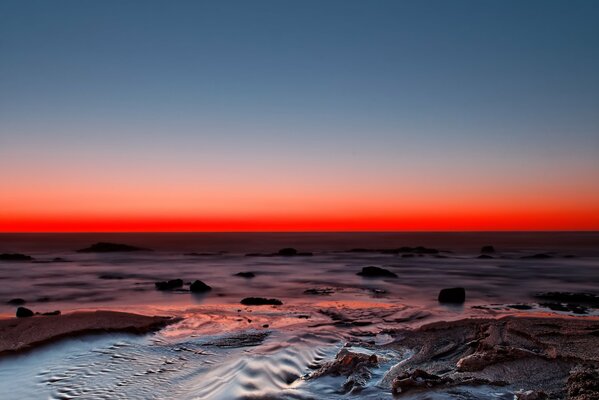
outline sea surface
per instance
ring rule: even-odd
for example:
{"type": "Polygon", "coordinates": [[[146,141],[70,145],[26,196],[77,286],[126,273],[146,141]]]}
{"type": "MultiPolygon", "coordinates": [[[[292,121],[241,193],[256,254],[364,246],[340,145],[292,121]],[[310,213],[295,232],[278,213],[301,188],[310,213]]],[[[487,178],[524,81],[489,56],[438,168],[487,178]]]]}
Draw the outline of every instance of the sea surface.
{"type": "MultiPolygon", "coordinates": [[[[534,294],[551,291],[599,292],[599,232],[531,232],[423,233],[236,233],[0,234],[0,253],[25,253],[35,258],[35,262],[0,262],[0,317],[13,317],[16,308],[6,302],[12,298],[24,298],[28,307],[38,312],[107,309],[149,314],[182,316],[186,319],[155,334],[140,336],[110,334],[69,339],[26,353],[0,359],[0,399],[117,399],[280,399],[393,398],[381,382],[386,372],[408,354],[387,354],[369,385],[359,396],[342,391],[344,377],[307,378],[321,364],[332,359],[345,344],[366,337],[379,344],[390,341],[386,329],[413,327],[438,320],[529,312],[570,314],[546,308],[534,294]],[[214,289],[200,296],[184,291],[157,291],[153,282],[179,278],[188,283],[199,278],[214,289]],[[119,253],[79,253],[75,251],[100,241],[124,243],[153,250],[119,253]],[[437,303],[440,288],[465,287],[467,295],[465,305],[449,306],[437,303]],[[437,254],[358,252],[354,249],[391,249],[416,245],[439,250],[437,254]],[[283,306],[245,307],[239,300],[250,295],[281,299],[283,306]],[[356,274],[365,266],[379,266],[395,273],[398,278],[365,278],[356,274]],[[288,246],[313,255],[286,257],[272,254],[288,246]],[[493,245],[497,251],[488,259],[478,259],[483,245],[493,245]],[[253,272],[256,277],[249,279],[233,275],[239,272],[253,272]],[[510,308],[513,304],[530,304],[530,311],[510,308]],[[333,321],[331,316],[344,316],[346,324],[333,321]],[[546,258],[523,258],[543,253],[546,258]]],[[[480,387],[451,393],[441,391],[401,397],[407,399],[513,399],[513,387],[499,389],[480,387]]],[[[597,315],[593,309],[584,315],[597,315]]]]}

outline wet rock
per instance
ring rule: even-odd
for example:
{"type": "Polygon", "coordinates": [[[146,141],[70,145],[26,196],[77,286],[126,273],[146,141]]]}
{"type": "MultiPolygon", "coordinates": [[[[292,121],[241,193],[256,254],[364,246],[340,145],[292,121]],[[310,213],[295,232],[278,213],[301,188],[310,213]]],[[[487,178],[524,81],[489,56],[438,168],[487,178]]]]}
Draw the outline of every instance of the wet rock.
{"type": "Polygon", "coordinates": [[[61,315],[61,311],[59,310],[54,310],[56,311],[49,312],[45,312],[40,314],[40,315],[47,316],[54,316],[61,315]]]}
{"type": "Polygon", "coordinates": [[[256,275],[252,272],[240,272],[233,275],[236,276],[246,278],[248,279],[256,277],[254,276],[256,275]]]}
{"type": "Polygon", "coordinates": [[[460,304],[465,302],[465,289],[460,287],[456,288],[446,288],[441,290],[438,296],[438,301],[441,303],[453,303],[460,304]]]}
{"type": "Polygon", "coordinates": [[[190,291],[196,293],[203,293],[212,290],[212,288],[211,287],[200,280],[195,280],[190,286],[190,291]]]}
{"type": "Polygon", "coordinates": [[[269,336],[270,332],[268,331],[252,331],[246,332],[236,333],[228,336],[217,338],[211,342],[205,343],[205,346],[215,346],[221,348],[231,348],[250,347],[259,345],[263,343],[265,339],[269,336]]]}
{"type": "Polygon", "coordinates": [[[155,282],[155,286],[157,290],[165,291],[167,290],[171,290],[182,287],[184,282],[180,279],[174,279],[174,280],[155,282]]]}
{"type": "Polygon", "coordinates": [[[479,259],[494,259],[494,257],[487,254],[482,254],[477,257],[479,259]]]}
{"type": "Polygon", "coordinates": [[[324,376],[346,376],[347,378],[343,386],[344,392],[357,393],[365,387],[372,376],[370,369],[375,368],[380,364],[378,358],[375,353],[370,355],[362,353],[350,351],[344,347],[337,355],[335,360],[326,363],[308,377],[308,379],[318,378],[324,376]]]}
{"type": "Polygon", "coordinates": [[[498,345],[490,349],[485,349],[479,350],[472,354],[459,359],[456,365],[457,371],[462,372],[472,372],[481,371],[489,366],[502,362],[506,362],[529,357],[539,357],[540,355],[529,350],[508,346],[502,346],[498,345]]]}
{"type": "Polygon", "coordinates": [[[24,299],[20,298],[14,298],[7,301],[7,304],[14,305],[22,305],[26,303],[26,302],[24,299]]]}
{"type": "Polygon", "coordinates": [[[272,298],[252,297],[248,297],[241,300],[241,304],[249,306],[273,305],[281,305],[283,304],[281,300],[276,299],[272,298]]]}
{"type": "Polygon", "coordinates": [[[495,253],[495,249],[494,246],[490,245],[486,245],[481,247],[480,253],[485,254],[490,254],[495,253]]]}
{"type": "Polygon", "coordinates": [[[569,400],[599,400],[599,368],[595,366],[587,366],[579,365],[570,371],[570,374],[567,381],[567,392],[569,400]]]}
{"type": "Polygon", "coordinates": [[[313,295],[323,296],[327,296],[332,294],[336,291],[332,288],[311,288],[313,289],[308,289],[304,291],[304,294],[313,295]]]}
{"type": "Polygon", "coordinates": [[[94,253],[117,252],[121,252],[144,251],[149,251],[149,249],[124,244],[105,242],[98,242],[86,248],[80,249],[76,252],[85,253],[94,253]]]}
{"type": "Polygon", "coordinates": [[[397,278],[396,274],[386,269],[374,266],[369,266],[367,267],[363,267],[361,272],[358,272],[357,275],[365,277],[380,277],[397,278]]]}
{"type": "Polygon", "coordinates": [[[539,306],[547,308],[553,311],[570,312],[577,314],[588,314],[588,308],[581,305],[574,304],[570,303],[557,303],[545,302],[543,303],[539,303],[539,306]]]}
{"type": "Polygon", "coordinates": [[[27,308],[23,307],[18,307],[17,311],[16,312],[16,317],[19,318],[32,317],[34,314],[35,313],[31,310],[27,308]]]}
{"type": "Polygon", "coordinates": [[[439,385],[453,382],[453,380],[449,378],[444,378],[438,375],[432,374],[420,369],[416,369],[416,370],[404,373],[395,378],[392,384],[392,390],[394,394],[404,393],[412,389],[423,388],[431,388],[439,385]]]}
{"type": "Polygon", "coordinates": [[[577,292],[542,292],[534,294],[534,297],[541,299],[554,301],[559,302],[564,302],[586,304],[588,305],[599,306],[599,296],[591,293],[577,292]]]}
{"type": "Polygon", "coordinates": [[[543,400],[548,399],[548,395],[545,392],[541,391],[528,390],[528,391],[521,390],[519,391],[514,393],[515,397],[515,400],[543,400]]]}
{"type": "Polygon", "coordinates": [[[296,249],[294,248],[284,248],[279,250],[276,254],[280,256],[312,256],[313,254],[314,253],[308,252],[300,252],[296,249]]]}
{"type": "Polygon", "coordinates": [[[535,259],[539,260],[546,259],[550,259],[554,257],[550,255],[544,253],[540,253],[538,254],[531,255],[527,256],[523,256],[519,258],[524,259],[535,259]]]}
{"type": "Polygon", "coordinates": [[[29,261],[33,260],[33,257],[24,254],[16,253],[4,253],[0,254],[0,261],[29,261]]]}
{"type": "Polygon", "coordinates": [[[529,310],[533,309],[533,306],[526,304],[510,304],[512,305],[507,305],[508,308],[520,310],[529,310]]]}

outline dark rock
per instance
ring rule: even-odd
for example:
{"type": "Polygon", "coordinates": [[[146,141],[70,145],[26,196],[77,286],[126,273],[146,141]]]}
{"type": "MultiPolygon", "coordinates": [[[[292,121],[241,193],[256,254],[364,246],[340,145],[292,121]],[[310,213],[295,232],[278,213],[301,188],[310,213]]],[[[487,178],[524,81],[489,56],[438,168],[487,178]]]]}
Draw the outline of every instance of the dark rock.
{"type": "Polygon", "coordinates": [[[84,253],[90,252],[91,253],[119,252],[145,251],[149,251],[149,249],[142,248],[134,246],[123,244],[104,242],[99,242],[94,244],[89,247],[77,250],[77,252],[84,253]]]}
{"type": "Polygon", "coordinates": [[[119,280],[124,279],[124,277],[123,275],[115,274],[102,274],[98,276],[99,279],[110,280],[119,280]]]}
{"type": "Polygon", "coordinates": [[[521,259],[550,259],[554,257],[550,255],[543,253],[538,253],[540,254],[536,254],[527,256],[522,256],[521,259]]]}
{"type": "Polygon", "coordinates": [[[180,279],[174,279],[174,280],[155,282],[155,286],[157,290],[172,290],[176,288],[179,288],[183,286],[183,281],[180,279]]]}
{"type": "Polygon", "coordinates": [[[16,316],[17,318],[32,317],[34,314],[35,313],[31,310],[27,308],[23,307],[18,307],[17,311],[16,312],[16,316]]]}
{"type": "Polygon", "coordinates": [[[57,310],[50,312],[45,312],[40,315],[47,316],[56,316],[61,314],[61,311],[57,310]]]}
{"type": "Polygon", "coordinates": [[[440,291],[438,297],[438,301],[441,303],[465,303],[465,288],[445,288],[440,291]]]}
{"type": "Polygon", "coordinates": [[[240,272],[233,275],[245,278],[254,278],[255,276],[256,275],[252,272],[240,272]]]}
{"type": "Polygon", "coordinates": [[[544,400],[548,399],[548,395],[545,392],[541,391],[528,390],[528,391],[521,390],[519,391],[514,393],[515,397],[516,400],[544,400]]]}
{"type": "Polygon", "coordinates": [[[541,292],[534,295],[534,297],[541,299],[554,301],[559,302],[563,302],[578,303],[590,305],[595,306],[599,306],[599,296],[591,293],[577,292],[541,292]]]}
{"type": "Polygon", "coordinates": [[[383,268],[373,266],[369,266],[367,267],[363,267],[361,272],[358,272],[357,275],[365,277],[383,277],[396,278],[397,276],[396,274],[390,271],[383,268]]]}
{"type": "Polygon", "coordinates": [[[486,245],[481,248],[480,252],[484,254],[488,254],[495,253],[495,248],[491,245],[486,245]]]}
{"type": "Polygon", "coordinates": [[[540,303],[539,306],[543,307],[548,308],[554,311],[569,312],[576,314],[588,314],[588,308],[580,305],[569,303],[540,303]]]}
{"type": "Polygon", "coordinates": [[[400,256],[403,258],[410,258],[415,257],[415,254],[409,253],[405,253],[400,256]]]}
{"type": "Polygon", "coordinates": [[[311,288],[313,289],[308,289],[304,291],[304,294],[313,295],[325,296],[333,294],[335,290],[332,288],[311,288]]]}
{"type": "Polygon", "coordinates": [[[24,299],[20,298],[14,298],[7,301],[7,304],[14,305],[22,305],[26,303],[26,302],[24,299]]]}
{"type": "Polygon", "coordinates": [[[281,256],[294,256],[298,254],[298,251],[294,248],[283,248],[278,251],[277,254],[281,256]]]}
{"type": "Polygon", "coordinates": [[[241,300],[241,304],[249,306],[256,305],[254,306],[267,305],[280,305],[284,304],[280,300],[272,298],[250,297],[248,297],[241,300]]]}
{"type": "Polygon", "coordinates": [[[263,324],[262,327],[264,328],[268,328],[269,326],[269,324],[263,324]]]}
{"type": "Polygon", "coordinates": [[[533,309],[533,306],[526,304],[510,304],[512,305],[507,305],[508,308],[520,310],[529,310],[533,309]]]}
{"type": "Polygon", "coordinates": [[[0,261],[29,261],[33,260],[33,257],[26,255],[18,253],[2,253],[4,254],[0,254],[0,261]]]}
{"type": "Polygon", "coordinates": [[[573,400],[595,400],[599,399],[599,370],[597,367],[580,365],[571,370],[567,382],[567,387],[568,399],[573,400]]]}
{"type": "Polygon", "coordinates": [[[477,257],[479,259],[494,259],[494,257],[487,254],[482,254],[477,257]]]}
{"type": "Polygon", "coordinates": [[[199,280],[195,280],[190,286],[190,291],[196,293],[201,293],[209,291],[213,289],[210,286],[199,280]]]}

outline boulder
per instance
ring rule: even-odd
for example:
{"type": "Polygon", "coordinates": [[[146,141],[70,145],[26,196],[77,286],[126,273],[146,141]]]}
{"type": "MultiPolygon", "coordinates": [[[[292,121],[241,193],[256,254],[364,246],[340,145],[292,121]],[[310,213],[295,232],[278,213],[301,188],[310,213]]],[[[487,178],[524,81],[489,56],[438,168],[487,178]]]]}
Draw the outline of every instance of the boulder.
{"type": "Polygon", "coordinates": [[[465,302],[465,289],[460,287],[456,288],[447,288],[443,289],[439,292],[438,299],[439,303],[453,303],[460,304],[465,302]]]}
{"type": "Polygon", "coordinates": [[[124,244],[105,242],[98,242],[86,248],[80,249],[76,252],[85,253],[95,253],[118,252],[146,251],[149,251],[149,249],[124,244]]]}
{"type": "Polygon", "coordinates": [[[374,266],[369,266],[367,267],[363,267],[361,272],[358,272],[357,275],[365,277],[380,277],[397,278],[396,274],[386,269],[374,266]]]}
{"type": "Polygon", "coordinates": [[[27,308],[23,307],[18,307],[17,311],[16,312],[16,317],[19,318],[31,317],[34,316],[34,312],[31,310],[27,308]]]}
{"type": "Polygon", "coordinates": [[[241,304],[249,306],[254,305],[258,306],[263,305],[280,305],[284,304],[280,300],[272,298],[250,297],[248,297],[241,300],[241,304]]]}
{"type": "Polygon", "coordinates": [[[179,288],[183,286],[183,281],[180,279],[174,279],[174,280],[155,282],[155,286],[157,290],[163,290],[161,291],[168,290],[172,290],[176,288],[179,288]]]}
{"type": "Polygon", "coordinates": [[[495,249],[494,246],[490,245],[485,245],[484,247],[483,245],[480,251],[480,252],[484,254],[490,254],[495,253],[495,249]]]}
{"type": "Polygon", "coordinates": [[[196,293],[203,293],[212,290],[212,288],[211,287],[200,280],[195,280],[190,286],[190,291],[196,293]]]}

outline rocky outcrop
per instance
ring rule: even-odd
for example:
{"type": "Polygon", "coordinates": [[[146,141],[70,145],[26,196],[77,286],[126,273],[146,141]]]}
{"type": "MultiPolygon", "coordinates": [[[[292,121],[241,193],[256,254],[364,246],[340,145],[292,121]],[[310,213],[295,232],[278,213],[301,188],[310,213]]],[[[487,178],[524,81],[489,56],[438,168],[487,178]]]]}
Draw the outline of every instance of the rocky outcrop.
{"type": "Polygon", "coordinates": [[[86,248],[80,249],[76,252],[85,253],[96,253],[119,252],[147,251],[151,251],[148,249],[124,244],[105,242],[98,242],[86,248]]]}

